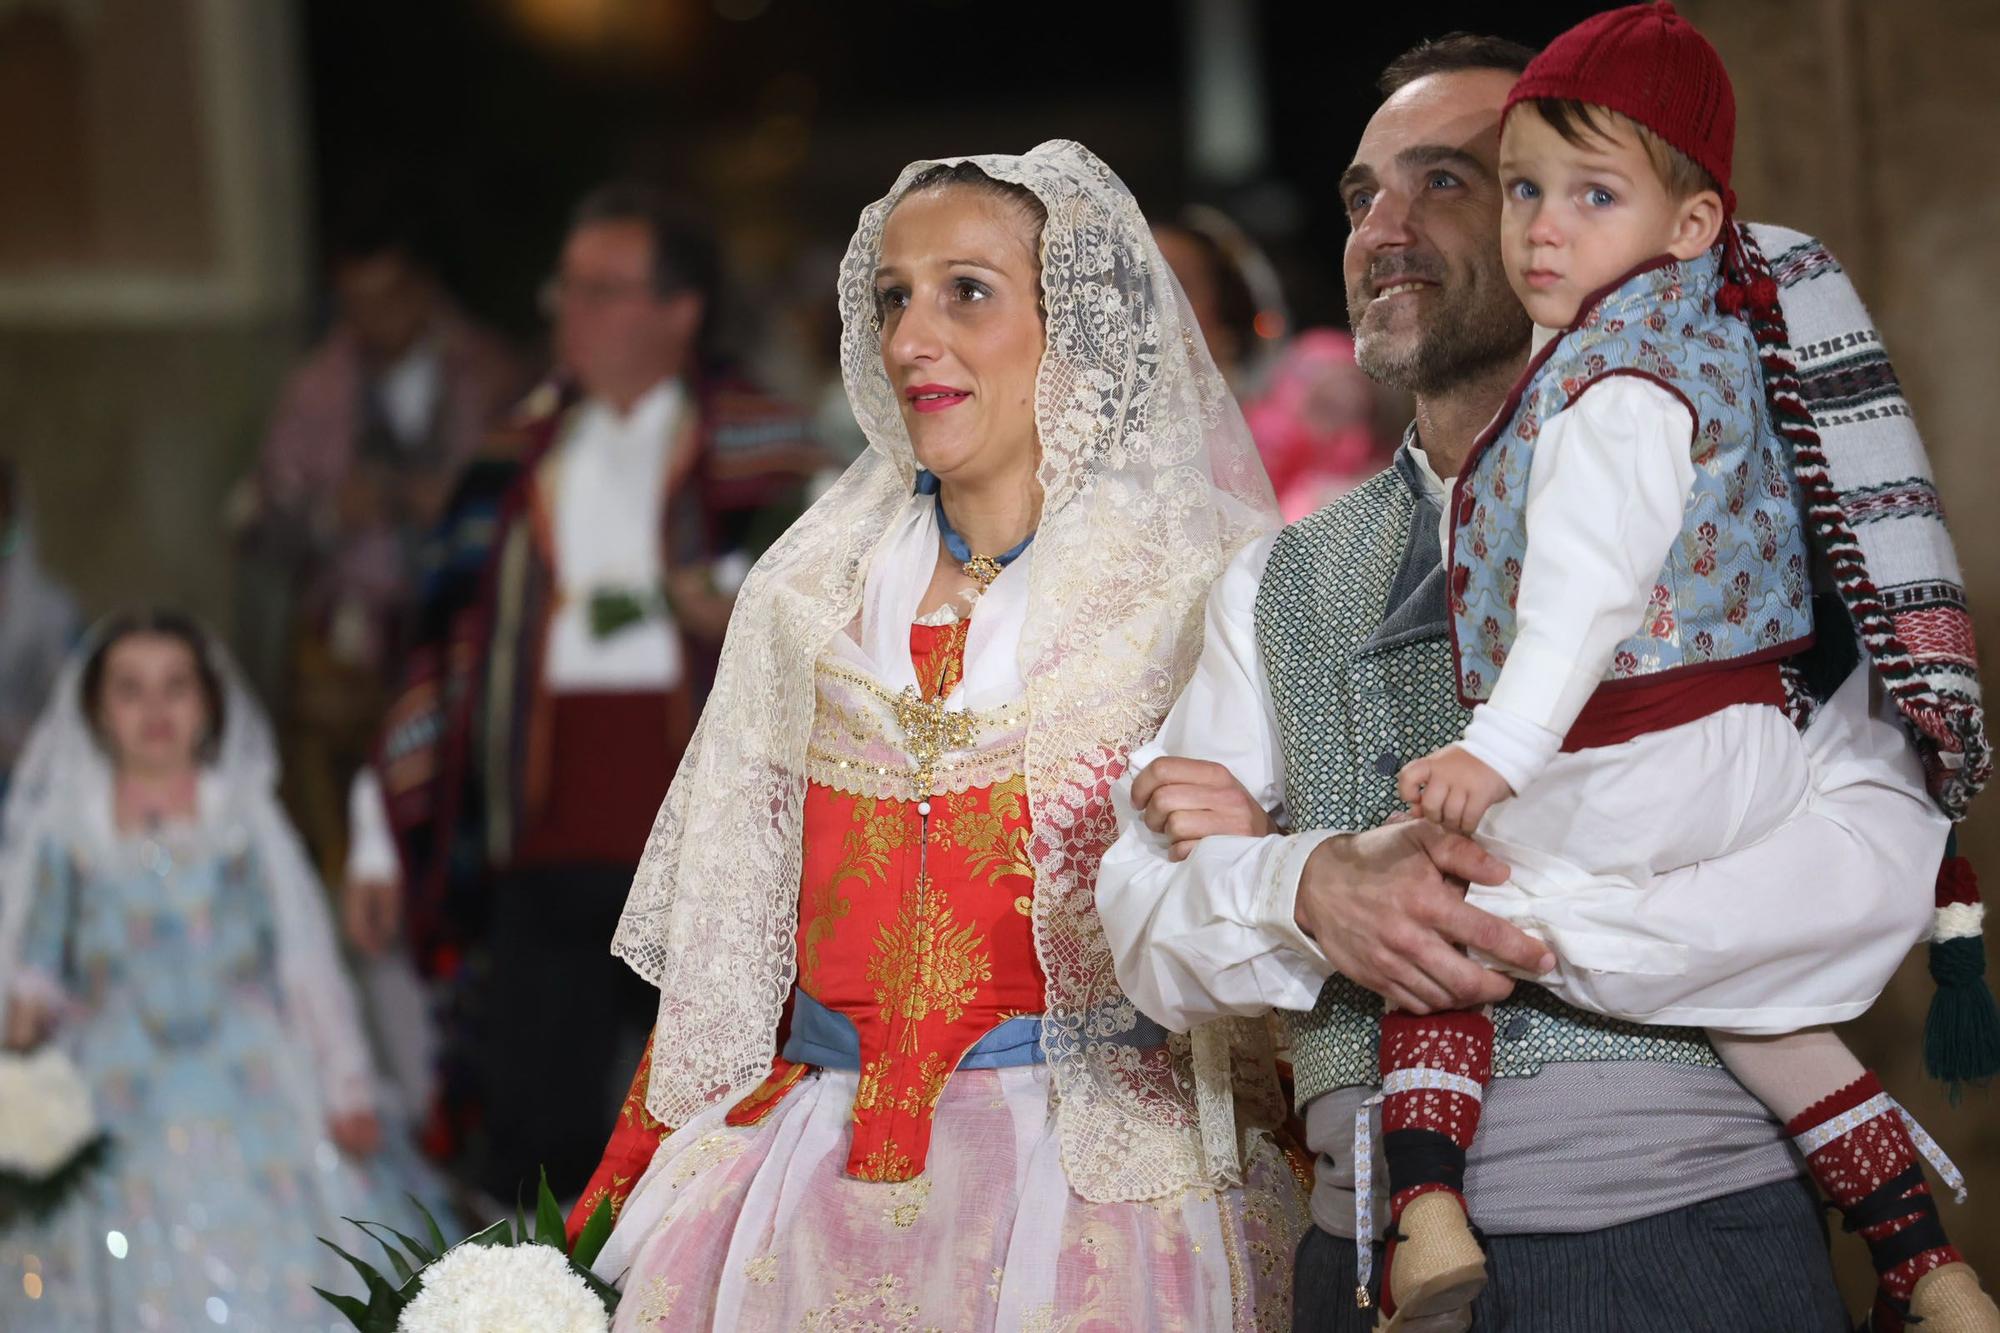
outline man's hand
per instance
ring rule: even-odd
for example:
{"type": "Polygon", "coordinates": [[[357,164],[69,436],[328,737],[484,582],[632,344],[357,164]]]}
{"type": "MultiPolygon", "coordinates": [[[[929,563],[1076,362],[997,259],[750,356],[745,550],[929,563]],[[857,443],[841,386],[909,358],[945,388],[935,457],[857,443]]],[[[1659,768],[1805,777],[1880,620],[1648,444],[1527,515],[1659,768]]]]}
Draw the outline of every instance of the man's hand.
{"type": "Polygon", "coordinates": [[[357,1111],[334,1116],[329,1119],[329,1135],[342,1152],[351,1157],[366,1157],[375,1153],[381,1146],[381,1126],[373,1111],[357,1111]]]}
{"type": "Polygon", "coordinates": [[[400,932],[402,924],[403,904],[401,884],[394,880],[362,880],[348,883],[342,896],[342,913],[345,932],[352,945],[364,955],[377,958],[387,951],[400,932]]]}
{"type": "Polygon", "coordinates": [[[667,575],[665,588],[671,612],[679,625],[696,638],[712,644],[723,640],[733,608],[734,596],[716,591],[705,567],[671,569],[667,575]]]}
{"type": "Polygon", "coordinates": [[[1147,765],[1133,782],[1132,799],[1148,828],[1171,839],[1170,858],[1183,861],[1201,838],[1217,835],[1263,836],[1276,832],[1276,825],[1226,766],[1210,761],[1164,756],[1147,765]]]}
{"type": "Polygon", "coordinates": [[[1339,972],[1410,1013],[1477,1007],[1504,999],[1514,987],[1513,979],[1473,962],[1461,951],[1468,946],[1532,975],[1548,971],[1556,961],[1547,946],[1504,921],[1463,902],[1467,882],[1497,883],[1505,881],[1509,868],[1468,838],[1416,820],[1325,840],[1308,858],[1298,889],[1295,910],[1298,926],[1315,940],[1339,972]]]}
{"type": "Polygon", "coordinates": [[[1470,834],[1491,807],[1515,794],[1504,778],[1461,746],[1453,744],[1404,766],[1398,778],[1398,796],[1422,817],[1453,832],[1470,834]]]}

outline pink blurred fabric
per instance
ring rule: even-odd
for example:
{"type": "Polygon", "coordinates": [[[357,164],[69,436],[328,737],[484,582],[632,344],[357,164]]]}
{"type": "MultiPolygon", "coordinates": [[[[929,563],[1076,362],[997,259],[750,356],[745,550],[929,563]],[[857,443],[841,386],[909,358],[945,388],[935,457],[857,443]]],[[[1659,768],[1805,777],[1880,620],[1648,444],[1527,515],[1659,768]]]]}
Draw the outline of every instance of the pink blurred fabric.
{"type": "Polygon", "coordinates": [[[1284,520],[1291,522],[1310,513],[1386,465],[1392,445],[1375,434],[1373,385],[1355,363],[1353,338],[1341,331],[1321,328],[1302,331],[1283,352],[1262,395],[1245,406],[1246,419],[1273,484],[1284,520]]]}

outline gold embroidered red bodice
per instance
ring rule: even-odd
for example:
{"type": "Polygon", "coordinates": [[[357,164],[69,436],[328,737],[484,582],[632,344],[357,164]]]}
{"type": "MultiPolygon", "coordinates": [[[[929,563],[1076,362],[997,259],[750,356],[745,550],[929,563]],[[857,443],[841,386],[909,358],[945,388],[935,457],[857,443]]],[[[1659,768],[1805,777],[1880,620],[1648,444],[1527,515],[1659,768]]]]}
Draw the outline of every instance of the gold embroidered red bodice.
{"type": "MultiPolygon", "coordinates": [[[[803,864],[797,934],[799,991],[853,1023],[861,1052],[849,1173],[868,1180],[908,1180],[924,1170],[934,1108],[947,1078],[978,1040],[1010,1018],[1041,1014],[1045,996],[1032,928],[1033,869],[1028,857],[1030,822],[1024,776],[1017,774],[989,785],[921,800],[854,795],[814,781],[805,795],[803,864]]],[[[924,700],[944,699],[962,678],[969,619],[946,625],[912,625],[909,650],[924,700]]],[[[636,1174],[629,1166],[669,1131],[631,1119],[616,1127],[605,1162],[583,1197],[590,1205],[607,1196],[620,1205],[636,1174]]],[[[727,1121],[738,1126],[762,1121],[811,1066],[778,1058],[766,1080],[729,1110],[727,1121]]],[[[645,1069],[634,1084],[642,1113],[645,1069]]]]}

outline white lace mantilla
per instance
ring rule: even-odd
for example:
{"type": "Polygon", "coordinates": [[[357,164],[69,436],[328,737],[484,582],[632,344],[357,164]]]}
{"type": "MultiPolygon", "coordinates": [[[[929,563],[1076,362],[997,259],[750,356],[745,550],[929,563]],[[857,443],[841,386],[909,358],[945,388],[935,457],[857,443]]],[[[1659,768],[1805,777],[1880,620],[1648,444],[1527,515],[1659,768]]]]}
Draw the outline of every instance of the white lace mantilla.
{"type": "MultiPolygon", "coordinates": [[[[1120,1043],[1140,1018],[1119,987],[1093,898],[1098,861],[1117,831],[1109,793],[1131,750],[1151,737],[1194,668],[1207,588],[1245,541],[1275,525],[1275,505],[1247,430],[1129,191],[1106,165],[1079,145],[1056,140],[1019,157],[970,158],[987,176],[1026,187],[1047,209],[1040,249],[1046,344],[1035,391],[1044,515],[1025,564],[1024,611],[1015,651],[1025,723],[1012,706],[976,746],[943,745],[940,760],[993,747],[1017,725],[1033,826],[1034,932],[1046,984],[1044,1046],[1070,1185],[1087,1200],[1154,1198],[1240,1178],[1242,1125],[1268,1123],[1279,1110],[1261,1023],[1212,1027],[1161,1047],[1120,1043]]],[[[816,668],[822,649],[861,617],[870,572],[910,516],[916,461],[882,357],[873,290],[886,219],[920,175],[944,163],[917,162],[863,215],[839,273],[843,372],[851,405],[871,448],[761,559],[742,587],[708,704],[648,843],[613,948],[661,991],[649,1109],[667,1124],[685,1124],[706,1104],[764,1078],[794,974],[805,790],[821,754],[851,763],[872,753],[878,788],[903,796],[913,760],[879,699],[857,685],[840,697],[857,725],[813,744],[824,695],[816,668]]],[[[967,675],[978,669],[977,646],[990,606],[974,617],[967,675]]],[[[974,772],[938,769],[931,784],[974,783],[974,772]]]]}

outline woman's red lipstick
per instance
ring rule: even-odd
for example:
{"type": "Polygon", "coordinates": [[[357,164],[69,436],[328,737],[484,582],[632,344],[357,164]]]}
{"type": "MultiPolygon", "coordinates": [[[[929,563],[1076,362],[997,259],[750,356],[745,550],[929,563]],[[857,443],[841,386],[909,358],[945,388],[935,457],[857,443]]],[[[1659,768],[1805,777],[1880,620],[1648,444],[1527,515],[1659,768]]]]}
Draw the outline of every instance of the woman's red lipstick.
{"type": "Polygon", "coordinates": [[[913,409],[919,412],[938,412],[957,405],[971,396],[969,391],[941,384],[926,384],[905,389],[905,397],[913,409]]]}

